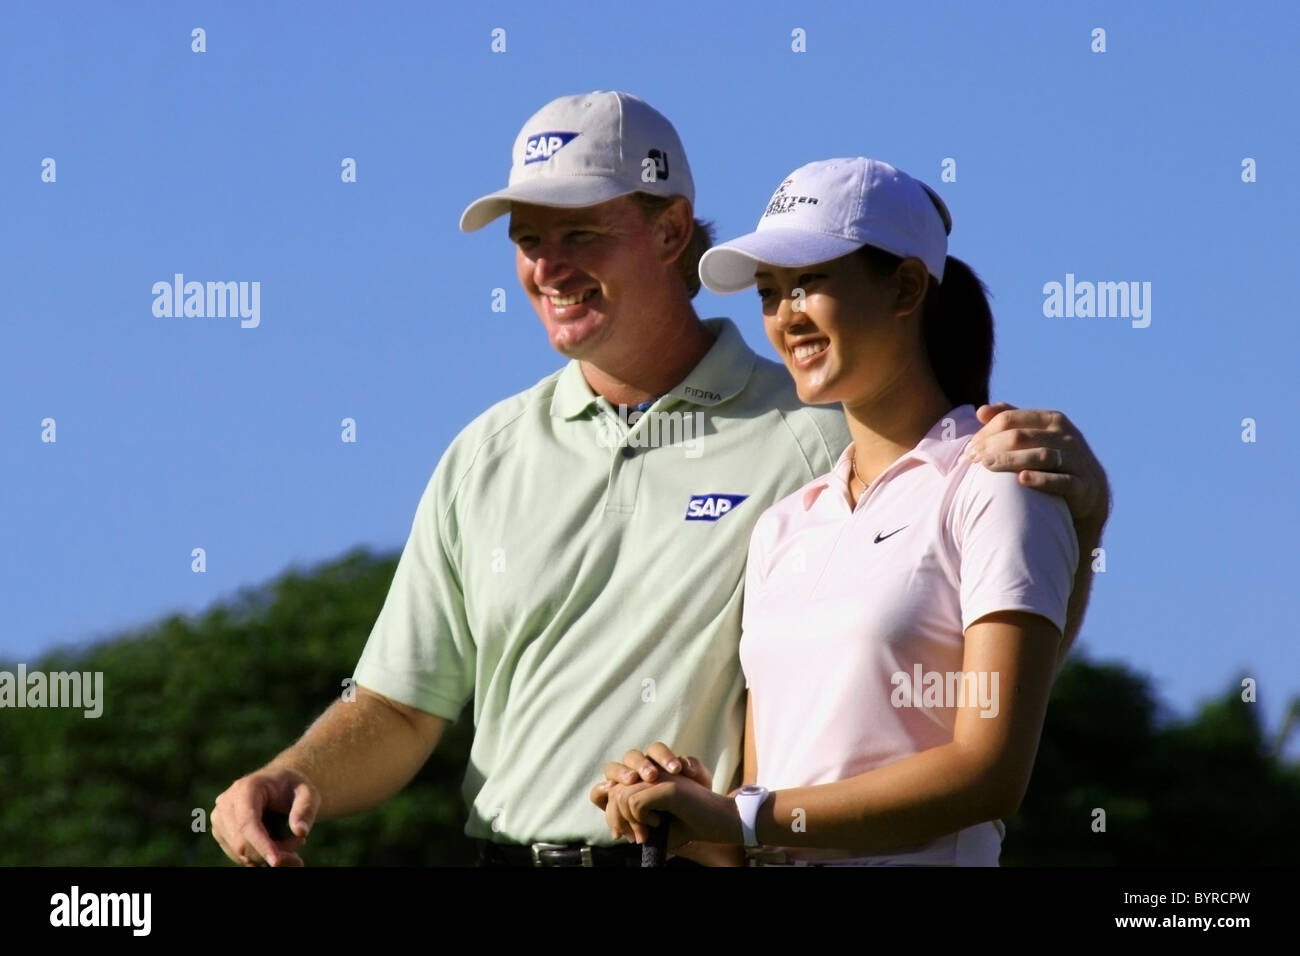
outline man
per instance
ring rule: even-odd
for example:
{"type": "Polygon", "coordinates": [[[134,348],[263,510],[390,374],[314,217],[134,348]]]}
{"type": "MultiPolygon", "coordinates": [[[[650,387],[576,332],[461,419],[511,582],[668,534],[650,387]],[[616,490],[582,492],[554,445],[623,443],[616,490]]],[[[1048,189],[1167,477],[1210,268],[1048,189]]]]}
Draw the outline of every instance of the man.
{"type": "MultiPolygon", "coordinates": [[[[298,850],[314,822],[374,807],[409,783],[468,700],[473,699],[475,735],[463,790],[484,863],[531,865],[632,865],[639,858],[636,846],[616,845],[586,795],[607,761],[657,738],[703,761],[720,791],[729,789],[740,763],[744,684],[737,657],[745,550],[753,523],[767,506],[832,467],[849,438],[839,409],[801,406],[784,367],[754,355],[728,319],[700,320],[689,303],[699,287],[696,263],[709,242],[707,228],[693,218],[694,190],[684,151],[672,124],[642,101],[625,93],[599,92],[556,99],[528,120],[515,141],[509,187],[472,203],[460,223],[469,232],[508,212],[519,278],[554,348],[571,360],[562,370],[486,411],[451,442],[425,490],[384,606],[356,670],[357,700],[335,702],[295,745],[218,796],[212,816],[214,836],[231,859],[247,864],[302,865],[298,850]],[[293,836],[274,842],[260,821],[265,809],[288,812],[293,836]]],[[[1062,415],[994,408],[978,440],[997,467],[1042,469],[1034,480],[1070,501],[1084,555],[1097,542],[1108,504],[1104,475],[1080,436],[1062,415]]],[[[1077,634],[1090,577],[1081,572],[1065,636],[1077,634]]]]}

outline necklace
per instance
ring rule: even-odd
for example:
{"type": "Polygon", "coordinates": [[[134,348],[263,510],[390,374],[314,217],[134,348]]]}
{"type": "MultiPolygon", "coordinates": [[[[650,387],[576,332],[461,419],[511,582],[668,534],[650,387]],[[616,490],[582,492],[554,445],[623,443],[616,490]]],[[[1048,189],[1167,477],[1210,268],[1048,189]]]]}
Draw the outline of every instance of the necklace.
{"type": "Polygon", "coordinates": [[[855,452],[851,454],[851,467],[852,475],[862,484],[864,491],[869,487],[869,483],[862,479],[856,468],[856,455],[855,452]]]}

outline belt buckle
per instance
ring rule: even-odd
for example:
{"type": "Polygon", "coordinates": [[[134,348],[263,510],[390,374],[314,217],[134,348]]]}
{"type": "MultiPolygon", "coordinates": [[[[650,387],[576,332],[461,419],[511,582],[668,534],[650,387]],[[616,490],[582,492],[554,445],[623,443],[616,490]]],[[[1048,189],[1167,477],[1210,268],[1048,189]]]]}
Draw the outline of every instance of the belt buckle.
{"type": "Polygon", "coordinates": [[[746,848],[746,865],[751,867],[770,866],[796,866],[795,861],[790,860],[787,852],[782,849],[766,846],[746,848]]]}
{"type": "MultiPolygon", "coordinates": [[[[571,845],[545,842],[531,843],[531,853],[534,867],[540,867],[544,865],[540,856],[541,851],[554,850],[561,851],[575,849],[571,845]]],[[[594,867],[591,846],[584,845],[578,848],[582,867],[594,867]]]]}

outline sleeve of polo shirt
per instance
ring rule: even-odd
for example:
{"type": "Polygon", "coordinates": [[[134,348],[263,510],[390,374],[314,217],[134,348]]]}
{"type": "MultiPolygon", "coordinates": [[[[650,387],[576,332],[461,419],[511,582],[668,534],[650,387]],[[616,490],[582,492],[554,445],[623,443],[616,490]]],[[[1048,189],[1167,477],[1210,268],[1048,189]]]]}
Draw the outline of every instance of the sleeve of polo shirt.
{"type": "Polygon", "coordinates": [[[432,477],[420,501],[390,589],[354,673],[355,682],[385,696],[453,721],[474,691],[475,649],[466,617],[460,578],[445,542],[446,498],[443,461],[432,477]]]}
{"type": "Polygon", "coordinates": [[[979,465],[971,465],[954,500],[953,531],[959,553],[961,613],[963,631],[978,619],[996,611],[1024,611],[1044,616],[1063,632],[1072,585],[1079,559],[1078,542],[1068,507],[1063,498],[1020,485],[1017,472],[993,472],[979,465]]]}

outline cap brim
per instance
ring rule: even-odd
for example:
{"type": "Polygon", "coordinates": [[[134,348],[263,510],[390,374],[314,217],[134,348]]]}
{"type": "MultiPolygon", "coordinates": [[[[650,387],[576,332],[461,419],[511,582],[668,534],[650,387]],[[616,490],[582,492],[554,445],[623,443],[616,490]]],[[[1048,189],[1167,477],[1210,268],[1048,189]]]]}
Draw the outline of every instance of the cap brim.
{"type": "Polygon", "coordinates": [[[594,205],[634,192],[623,184],[599,177],[576,177],[572,178],[536,178],[522,182],[482,197],[470,204],[460,218],[460,230],[467,232],[476,231],[501,216],[509,213],[513,202],[517,202],[556,207],[581,207],[594,205]]]}
{"type": "Polygon", "coordinates": [[[863,243],[852,239],[801,230],[776,227],[748,234],[709,249],[700,259],[699,272],[702,284],[714,293],[725,294],[741,291],[756,282],[754,274],[760,262],[784,268],[798,268],[839,258],[861,247],[863,243]]]}

